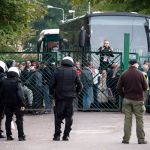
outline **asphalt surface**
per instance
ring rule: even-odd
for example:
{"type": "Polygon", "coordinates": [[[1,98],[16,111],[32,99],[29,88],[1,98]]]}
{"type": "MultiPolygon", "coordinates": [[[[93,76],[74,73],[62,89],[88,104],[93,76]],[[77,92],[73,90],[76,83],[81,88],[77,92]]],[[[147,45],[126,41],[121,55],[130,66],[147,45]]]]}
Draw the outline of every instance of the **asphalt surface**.
{"type": "MultiPolygon", "coordinates": [[[[13,141],[6,141],[6,139],[0,139],[0,150],[134,150],[132,149],[139,150],[148,150],[150,149],[150,114],[146,114],[144,118],[145,118],[145,127],[146,139],[149,143],[142,145],[137,144],[136,132],[135,125],[135,119],[133,119],[133,123],[132,134],[130,144],[121,144],[123,133],[123,127],[124,115],[119,113],[115,113],[109,112],[110,113],[98,112],[78,112],[74,114],[74,123],[72,127],[73,129],[70,135],[70,141],[52,141],[54,129],[54,121],[53,114],[36,115],[32,116],[33,115],[26,115],[24,118],[24,123],[25,133],[27,137],[27,141],[18,141],[17,136],[17,129],[13,130],[13,135],[16,139],[13,141]]],[[[64,125],[61,126],[64,127],[64,125]]]]}

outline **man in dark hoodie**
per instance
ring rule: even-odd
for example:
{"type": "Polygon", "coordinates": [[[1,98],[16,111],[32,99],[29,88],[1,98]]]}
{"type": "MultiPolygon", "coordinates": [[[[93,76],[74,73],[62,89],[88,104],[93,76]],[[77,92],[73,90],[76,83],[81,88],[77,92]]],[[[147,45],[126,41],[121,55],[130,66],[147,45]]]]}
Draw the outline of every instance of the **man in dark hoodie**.
{"type": "Polygon", "coordinates": [[[61,124],[63,119],[65,119],[65,128],[62,140],[67,141],[69,140],[69,133],[70,133],[73,120],[72,121],[73,111],[73,101],[81,91],[82,89],[82,84],[74,68],[74,62],[72,58],[68,56],[66,57],[64,57],[61,63],[61,66],[55,69],[54,74],[52,81],[51,83],[50,81],[50,94],[53,95],[53,96],[55,100],[55,113],[54,111],[55,117],[55,131],[53,140],[58,141],[60,140],[61,128],[61,124]]]}
{"type": "MultiPolygon", "coordinates": [[[[4,105],[2,103],[2,99],[0,99],[0,138],[5,138],[5,136],[1,133],[3,133],[2,126],[2,120],[4,117],[4,105]]],[[[2,61],[0,61],[0,85],[3,79],[4,80],[6,77],[5,70],[6,72],[6,64],[2,61]]]]}
{"type": "Polygon", "coordinates": [[[14,138],[12,136],[11,127],[11,123],[13,115],[14,113],[16,116],[16,121],[18,132],[18,137],[19,141],[24,141],[25,139],[25,137],[23,129],[23,112],[25,108],[24,107],[24,102],[23,104],[24,99],[23,88],[21,82],[21,81],[19,78],[20,74],[18,68],[14,67],[10,67],[7,74],[7,78],[3,80],[2,81],[0,85],[0,99],[2,99],[2,104],[4,105],[5,109],[6,120],[5,124],[6,130],[7,140],[14,140],[14,138]]]}

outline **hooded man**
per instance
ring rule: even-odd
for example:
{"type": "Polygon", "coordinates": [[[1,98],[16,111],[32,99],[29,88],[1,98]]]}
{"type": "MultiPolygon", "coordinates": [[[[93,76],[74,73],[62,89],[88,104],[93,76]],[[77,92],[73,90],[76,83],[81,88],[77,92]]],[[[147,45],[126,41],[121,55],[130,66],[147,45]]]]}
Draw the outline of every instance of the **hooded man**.
{"type": "MultiPolygon", "coordinates": [[[[0,138],[5,138],[5,136],[1,133],[3,133],[2,126],[2,120],[4,116],[4,105],[2,103],[2,99],[0,99],[0,138]]],[[[6,72],[6,64],[2,61],[0,61],[0,85],[3,79],[4,80],[6,77],[5,70],[6,72]]]]}
{"type": "Polygon", "coordinates": [[[23,100],[24,102],[24,97],[23,88],[21,82],[20,78],[19,80],[20,74],[20,73],[17,67],[10,67],[7,74],[7,78],[3,80],[2,81],[0,87],[0,99],[2,99],[2,104],[4,105],[5,109],[6,120],[5,124],[6,130],[7,140],[12,141],[10,140],[14,140],[13,136],[12,138],[11,125],[13,114],[17,115],[16,116],[16,121],[18,132],[18,137],[19,141],[24,141],[25,139],[25,137],[23,129],[23,111],[25,110],[23,100]]]}
{"type": "Polygon", "coordinates": [[[73,109],[73,101],[81,91],[82,89],[82,84],[74,68],[74,62],[72,58],[68,56],[66,57],[64,57],[61,63],[61,66],[55,69],[54,74],[52,82],[50,82],[50,94],[53,95],[53,96],[55,100],[55,113],[54,111],[55,117],[55,131],[53,140],[58,141],[60,140],[61,128],[61,124],[63,119],[65,119],[65,128],[62,140],[67,141],[68,141],[69,134],[71,130],[72,123],[73,109]]]}

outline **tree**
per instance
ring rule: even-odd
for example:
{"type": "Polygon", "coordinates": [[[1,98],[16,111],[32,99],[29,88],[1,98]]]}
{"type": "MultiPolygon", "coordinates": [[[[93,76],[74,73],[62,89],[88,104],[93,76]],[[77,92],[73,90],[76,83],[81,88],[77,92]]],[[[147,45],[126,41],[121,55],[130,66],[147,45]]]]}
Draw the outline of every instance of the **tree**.
{"type": "MultiPolygon", "coordinates": [[[[92,7],[93,12],[94,10],[107,11],[115,11],[126,12],[124,11],[128,12],[132,12],[130,11],[137,12],[143,14],[150,14],[150,1],[146,0],[90,0],[92,7]]],[[[72,0],[72,4],[76,6],[77,7],[82,4],[83,4],[89,0],[72,0]]]]}
{"type": "MultiPolygon", "coordinates": [[[[60,0],[55,1],[53,0],[44,0],[43,3],[43,7],[44,5],[46,9],[47,11],[47,12],[41,19],[33,21],[31,24],[32,27],[35,31],[35,36],[34,36],[25,43],[31,42],[30,43],[34,44],[33,45],[33,49],[37,48],[36,47],[37,40],[41,31],[45,29],[50,29],[59,28],[59,25],[62,19],[62,11],[57,9],[49,9],[45,6],[49,5],[56,7],[63,8],[65,12],[65,19],[69,18],[68,17],[68,10],[73,8],[72,7],[72,6],[70,2],[72,1],[68,0],[62,0],[64,1],[60,0]]],[[[25,46],[26,49],[27,44],[25,46]]]]}
{"type": "Polygon", "coordinates": [[[30,26],[31,21],[39,19],[46,12],[41,0],[1,0],[0,3],[0,47],[5,46],[17,44],[18,42],[21,43],[24,41],[33,34],[32,29],[30,26]]]}

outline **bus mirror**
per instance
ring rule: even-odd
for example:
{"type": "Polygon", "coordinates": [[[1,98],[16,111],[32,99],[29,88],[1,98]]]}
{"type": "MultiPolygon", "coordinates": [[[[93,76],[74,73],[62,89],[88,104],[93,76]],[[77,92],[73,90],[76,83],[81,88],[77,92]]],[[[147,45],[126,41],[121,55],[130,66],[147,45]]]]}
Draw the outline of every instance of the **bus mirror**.
{"type": "Polygon", "coordinates": [[[84,47],[85,45],[86,34],[86,30],[80,30],[79,39],[79,47],[84,47]]]}
{"type": "Polygon", "coordinates": [[[149,31],[150,33],[150,19],[148,19],[148,23],[149,31]]]}

